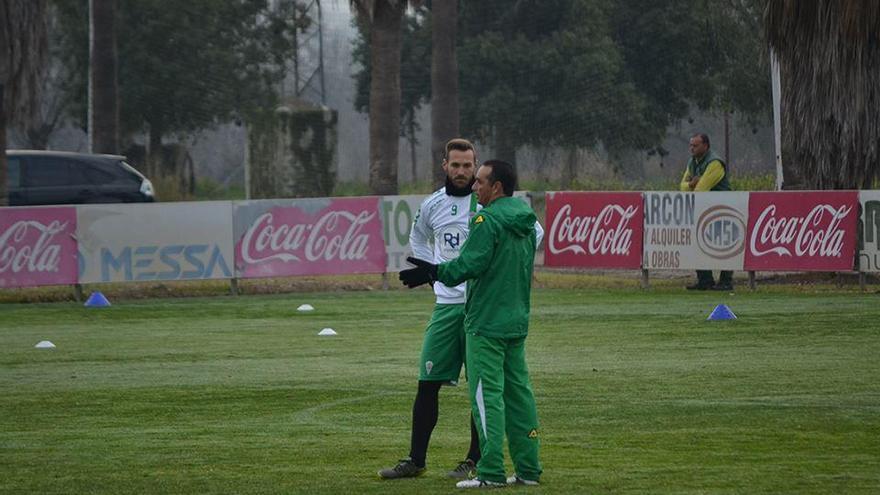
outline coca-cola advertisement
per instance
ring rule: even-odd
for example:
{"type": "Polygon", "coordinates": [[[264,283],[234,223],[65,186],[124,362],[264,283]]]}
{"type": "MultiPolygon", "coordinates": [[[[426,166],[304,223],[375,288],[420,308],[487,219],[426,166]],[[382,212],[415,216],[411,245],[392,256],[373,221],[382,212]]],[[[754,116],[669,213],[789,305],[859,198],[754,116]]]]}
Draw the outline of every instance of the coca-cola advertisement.
{"type": "Polygon", "coordinates": [[[614,193],[596,192],[550,192],[546,197],[545,265],[556,267],[573,267],[639,269],[641,261],[643,238],[643,207],[642,194],[637,192],[614,193]]]}
{"type": "Polygon", "coordinates": [[[76,231],[76,210],[72,207],[47,207],[42,208],[0,208],[0,286],[5,288],[50,285],[64,285],[77,283],[78,273],[76,231]]]}
{"type": "Polygon", "coordinates": [[[778,271],[782,270],[813,271],[845,271],[853,269],[857,238],[858,208],[858,191],[807,191],[801,192],[765,192],[751,193],[749,200],[748,229],[745,263],[745,269],[752,271],[778,271]]]}
{"type": "Polygon", "coordinates": [[[386,252],[379,207],[380,197],[361,198],[333,198],[253,201],[236,203],[234,212],[235,252],[235,270],[238,277],[247,278],[329,274],[370,273],[385,272],[386,252]]]}

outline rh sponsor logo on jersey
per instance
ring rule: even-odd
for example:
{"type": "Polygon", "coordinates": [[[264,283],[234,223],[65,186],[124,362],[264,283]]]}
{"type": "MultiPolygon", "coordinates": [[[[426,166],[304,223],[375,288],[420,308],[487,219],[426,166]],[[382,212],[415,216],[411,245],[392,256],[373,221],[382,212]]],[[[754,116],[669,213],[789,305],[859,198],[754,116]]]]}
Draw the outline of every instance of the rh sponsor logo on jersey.
{"type": "Polygon", "coordinates": [[[462,245],[468,237],[467,231],[463,228],[455,225],[451,225],[440,230],[439,235],[442,259],[449,260],[456,258],[460,251],[462,245]]]}
{"type": "Polygon", "coordinates": [[[443,241],[445,245],[452,249],[456,249],[460,246],[461,242],[461,234],[456,232],[457,233],[449,232],[445,232],[443,235],[443,241]]]}
{"type": "Polygon", "coordinates": [[[460,244],[461,240],[460,239],[460,235],[456,233],[444,233],[444,243],[452,248],[457,248],[460,244]]]}

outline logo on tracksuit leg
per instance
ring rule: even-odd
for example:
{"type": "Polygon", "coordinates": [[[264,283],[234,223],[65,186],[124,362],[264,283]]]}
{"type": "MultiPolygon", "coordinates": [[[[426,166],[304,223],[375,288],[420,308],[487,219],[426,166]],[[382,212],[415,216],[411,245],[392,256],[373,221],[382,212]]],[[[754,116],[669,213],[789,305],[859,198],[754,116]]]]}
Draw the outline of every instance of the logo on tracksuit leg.
{"type": "Polygon", "coordinates": [[[538,433],[536,429],[532,429],[528,434],[528,437],[532,439],[534,439],[538,437],[538,433]]]}

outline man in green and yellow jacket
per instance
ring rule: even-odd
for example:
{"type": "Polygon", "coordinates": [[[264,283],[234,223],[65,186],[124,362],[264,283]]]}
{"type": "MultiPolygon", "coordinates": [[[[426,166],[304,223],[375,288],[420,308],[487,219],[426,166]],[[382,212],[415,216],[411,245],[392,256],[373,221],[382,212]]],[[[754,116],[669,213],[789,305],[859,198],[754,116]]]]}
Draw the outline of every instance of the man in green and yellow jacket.
{"type": "MultiPolygon", "coordinates": [[[[680,184],[680,190],[684,192],[728,191],[732,190],[728,179],[727,164],[710,149],[709,137],[705,134],[700,133],[690,137],[689,146],[690,158],[680,184]]],[[[720,271],[718,284],[716,284],[711,270],[697,270],[697,284],[687,286],[687,290],[719,290],[728,291],[733,290],[732,277],[732,271],[720,271]]]]}
{"type": "Polygon", "coordinates": [[[465,317],[467,371],[473,414],[480,438],[481,454],[476,478],[459,482],[456,486],[460,488],[492,487],[507,484],[537,485],[542,471],[538,456],[539,447],[537,410],[525,360],[525,340],[528,333],[531,282],[536,245],[535,214],[525,202],[512,197],[516,184],[516,174],[511,164],[492,159],[479,167],[474,188],[483,207],[471,221],[469,237],[455,260],[437,265],[413,258],[407,258],[417,268],[401,271],[400,278],[406,286],[413,287],[438,280],[448,286],[468,281],[465,317]],[[506,434],[515,472],[509,479],[504,470],[503,445],[506,434]]]}

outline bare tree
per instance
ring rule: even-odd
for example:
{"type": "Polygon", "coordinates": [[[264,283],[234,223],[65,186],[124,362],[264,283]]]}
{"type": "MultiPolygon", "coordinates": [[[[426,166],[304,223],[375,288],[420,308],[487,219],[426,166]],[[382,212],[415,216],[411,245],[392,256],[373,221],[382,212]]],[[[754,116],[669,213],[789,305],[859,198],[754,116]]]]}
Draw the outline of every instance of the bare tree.
{"type": "Polygon", "coordinates": [[[39,90],[42,86],[41,81],[47,55],[46,10],[45,0],[0,0],[0,206],[8,205],[6,143],[7,123],[21,123],[28,119],[38,105],[39,90]]]}
{"type": "Polygon", "coordinates": [[[369,163],[370,170],[369,181],[371,193],[378,195],[397,195],[398,146],[400,122],[400,98],[401,25],[406,2],[402,0],[352,0],[360,19],[370,23],[370,41],[371,77],[369,115],[370,124],[369,129],[370,140],[369,163]]]}
{"type": "Polygon", "coordinates": [[[33,118],[21,129],[13,130],[12,134],[17,141],[24,143],[25,147],[29,149],[42,150],[48,149],[49,142],[53,134],[64,122],[64,116],[65,108],[63,105],[61,94],[57,92],[50,93],[51,89],[45,87],[41,90],[43,95],[47,95],[50,101],[44,103],[38,111],[39,114],[33,118]]]}
{"type": "Polygon", "coordinates": [[[50,10],[48,22],[50,52],[40,91],[40,100],[31,118],[22,125],[18,125],[11,128],[11,134],[15,140],[24,144],[26,148],[42,150],[48,148],[51,137],[60,127],[64,125],[69,107],[62,87],[66,78],[71,77],[63,68],[57,56],[53,56],[51,48],[53,43],[52,39],[53,23],[54,18],[50,10]]]}
{"type": "Polygon", "coordinates": [[[456,54],[456,39],[458,16],[458,0],[447,0],[432,2],[432,51],[431,74],[431,111],[432,133],[431,151],[433,176],[438,185],[443,183],[445,175],[442,169],[438,166],[442,161],[445,150],[445,143],[459,134],[458,64],[456,54]]]}
{"type": "Polygon", "coordinates": [[[782,83],[782,126],[786,181],[785,188],[791,188],[788,175],[792,172],[802,178],[803,183],[794,186],[815,189],[840,189],[869,188],[880,173],[880,56],[880,4],[875,0],[820,0],[806,1],[770,0],[765,11],[765,27],[769,44],[779,58],[782,83]]]}

